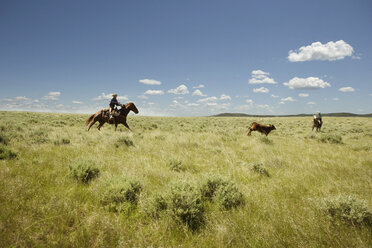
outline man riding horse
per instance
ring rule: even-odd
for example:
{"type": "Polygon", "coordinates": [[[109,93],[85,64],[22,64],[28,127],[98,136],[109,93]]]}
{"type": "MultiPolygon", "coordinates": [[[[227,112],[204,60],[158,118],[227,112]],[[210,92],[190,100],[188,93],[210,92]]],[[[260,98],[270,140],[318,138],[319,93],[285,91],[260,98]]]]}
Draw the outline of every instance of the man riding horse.
{"type": "Polygon", "coordinates": [[[109,110],[109,120],[110,122],[113,118],[113,115],[116,116],[118,115],[118,112],[116,106],[118,106],[122,107],[122,104],[119,103],[117,99],[118,94],[114,94],[112,95],[113,97],[110,102],[109,107],[110,107],[109,110]]]}

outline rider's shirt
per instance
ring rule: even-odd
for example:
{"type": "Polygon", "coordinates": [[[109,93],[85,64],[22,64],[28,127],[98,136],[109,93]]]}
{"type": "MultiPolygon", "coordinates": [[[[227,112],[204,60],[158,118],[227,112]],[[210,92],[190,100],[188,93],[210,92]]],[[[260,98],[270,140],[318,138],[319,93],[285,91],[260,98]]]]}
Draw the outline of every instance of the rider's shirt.
{"type": "Polygon", "coordinates": [[[114,98],[112,98],[110,103],[110,107],[113,108],[115,108],[115,106],[120,106],[118,100],[114,98]]]}

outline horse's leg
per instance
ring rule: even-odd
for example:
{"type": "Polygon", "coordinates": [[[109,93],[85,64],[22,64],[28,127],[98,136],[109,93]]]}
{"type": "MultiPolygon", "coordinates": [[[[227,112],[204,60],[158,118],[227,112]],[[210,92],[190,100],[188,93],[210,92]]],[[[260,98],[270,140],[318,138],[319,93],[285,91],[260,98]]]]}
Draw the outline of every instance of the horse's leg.
{"type": "Polygon", "coordinates": [[[126,122],[127,121],[123,121],[122,124],[126,127],[131,131],[132,131],[126,122]]]}
{"type": "Polygon", "coordinates": [[[115,122],[115,132],[116,130],[118,125],[119,124],[115,122]]]}
{"type": "Polygon", "coordinates": [[[250,128],[249,131],[247,134],[247,136],[250,136],[252,131],[250,128]]]}
{"type": "Polygon", "coordinates": [[[89,131],[91,127],[95,124],[97,120],[94,118],[92,122],[90,124],[88,128],[88,132],[89,131]]]}
{"type": "Polygon", "coordinates": [[[98,127],[99,132],[100,130],[100,128],[106,123],[102,120],[100,120],[99,123],[100,123],[98,127]]]}

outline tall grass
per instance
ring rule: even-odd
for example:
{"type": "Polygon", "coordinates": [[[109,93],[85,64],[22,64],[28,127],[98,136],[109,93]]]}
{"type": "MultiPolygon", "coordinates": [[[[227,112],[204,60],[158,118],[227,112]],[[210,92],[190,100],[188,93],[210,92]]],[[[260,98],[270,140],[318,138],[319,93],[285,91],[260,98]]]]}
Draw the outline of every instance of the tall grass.
{"type": "Polygon", "coordinates": [[[351,222],[339,217],[344,213],[343,201],[336,201],[334,197],[339,195],[352,196],[358,201],[345,201],[360,213],[368,215],[372,208],[372,155],[369,149],[372,145],[372,118],[327,118],[321,133],[311,132],[311,118],[170,118],[129,116],[128,123],[135,132],[130,132],[121,125],[115,133],[113,126],[104,125],[101,132],[94,128],[87,132],[83,123],[88,115],[0,112],[1,147],[14,152],[17,157],[0,159],[0,247],[320,247],[372,247],[371,225],[355,225],[360,221],[350,214],[351,222]],[[86,165],[92,165],[100,172],[87,183],[77,183],[68,165],[77,165],[84,160],[86,165]],[[253,121],[275,125],[277,129],[264,139],[258,132],[246,137],[249,124],[253,121]],[[325,200],[330,210],[325,209],[319,202],[325,200]]]}

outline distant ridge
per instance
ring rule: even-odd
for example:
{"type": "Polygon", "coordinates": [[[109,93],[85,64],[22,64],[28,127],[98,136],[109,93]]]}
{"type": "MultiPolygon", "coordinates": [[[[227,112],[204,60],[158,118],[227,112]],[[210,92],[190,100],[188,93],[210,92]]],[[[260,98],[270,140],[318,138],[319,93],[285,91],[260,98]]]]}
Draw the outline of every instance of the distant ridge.
{"type": "MultiPolygon", "coordinates": [[[[314,114],[307,114],[287,115],[253,115],[242,113],[221,113],[219,114],[210,116],[213,117],[300,117],[311,116],[314,114]]],[[[358,114],[343,112],[339,112],[341,113],[326,113],[322,114],[322,116],[337,117],[372,117],[372,113],[368,114],[358,114]]]]}

